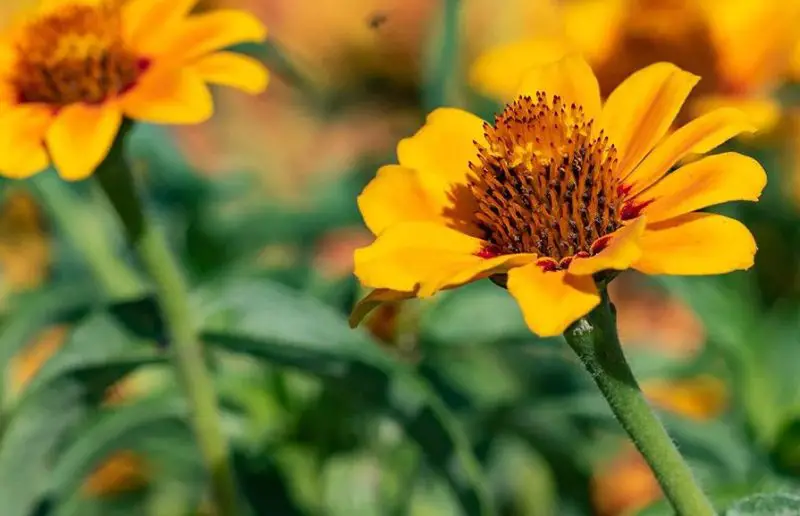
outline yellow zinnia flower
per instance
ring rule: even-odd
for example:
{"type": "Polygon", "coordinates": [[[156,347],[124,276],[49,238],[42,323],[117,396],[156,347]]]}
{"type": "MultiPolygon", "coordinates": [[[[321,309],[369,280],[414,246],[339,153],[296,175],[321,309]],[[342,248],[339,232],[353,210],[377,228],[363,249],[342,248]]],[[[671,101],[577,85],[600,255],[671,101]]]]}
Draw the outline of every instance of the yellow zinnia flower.
{"type": "Polygon", "coordinates": [[[36,12],[12,26],[0,40],[0,175],[22,178],[43,170],[52,162],[62,177],[69,180],[82,179],[91,174],[108,152],[124,117],[145,122],[179,124],[199,123],[209,118],[213,110],[212,99],[206,83],[225,84],[253,93],[263,91],[267,81],[266,71],[259,63],[248,57],[220,50],[233,44],[263,40],[266,34],[263,25],[251,15],[237,11],[219,11],[188,17],[195,0],[45,0],[36,12]]]}
{"type": "Polygon", "coordinates": [[[794,52],[800,36],[796,28],[800,22],[800,1],[773,2],[760,0],[570,0],[556,4],[551,0],[538,0],[539,8],[551,23],[546,27],[534,28],[532,37],[492,48],[477,59],[470,72],[473,85],[484,94],[499,98],[511,94],[527,67],[556,59],[568,52],[581,52],[597,72],[603,95],[607,94],[632,72],[655,62],[668,61],[704,78],[688,107],[692,115],[725,105],[744,110],[759,129],[768,129],[779,119],[779,104],[769,96],[791,72],[794,52]]]}
{"type": "Polygon", "coordinates": [[[699,78],[669,63],[656,63],[629,76],[602,105],[598,82],[586,61],[572,54],[559,61],[528,71],[515,95],[492,125],[460,109],[444,108],[432,112],[423,128],[398,144],[399,165],[384,166],[357,201],[367,226],[378,238],[369,246],[355,251],[355,274],[365,286],[375,289],[355,310],[351,321],[357,322],[371,306],[386,300],[429,296],[439,291],[493,275],[500,284],[507,277],[507,288],[520,304],[527,325],[540,336],[557,335],[601,301],[594,278],[599,272],[632,268],[651,274],[713,274],[751,267],[756,247],[752,234],[739,222],[719,215],[694,211],[708,206],[734,200],[757,200],[766,182],[765,172],[755,160],[733,152],[701,158],[667,175],[670,168],[690,153],[704,153],[751,127],[742,113],[732,108],[720,108],[667,135],[670,126],[699,78]]]}

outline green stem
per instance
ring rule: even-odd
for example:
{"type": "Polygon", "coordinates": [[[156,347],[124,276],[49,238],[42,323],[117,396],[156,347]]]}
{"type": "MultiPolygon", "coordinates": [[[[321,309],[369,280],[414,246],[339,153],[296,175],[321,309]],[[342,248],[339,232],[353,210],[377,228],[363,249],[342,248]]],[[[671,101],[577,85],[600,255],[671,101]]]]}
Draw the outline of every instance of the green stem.
{"type": "Polygon", "coordinates": [[[141,279],[115,252],[115,245],[110,239],[106,228],[97,217],[94,208],[76,197],[75,193],[70,190],[69,186],[52,173],[35,175],[31,180],[31,184],[42,205],[49,213],[56,226],[63,232],[70,244],[76,248],[86,260],[106,293],[114,299],[129,299],[141,295],[143,290],[141,279]]]}
{"type": "Polygon", "coordinates": [[[96,171],[98,181],[117,212],[141,261],[153,280],[167,328],[174,363],[181,385],[190,405],[193,429],[211,478],[212,492],[218,516],[232,516],[236,514],[236,491],[232,469],[229,464],[227,445],[223,435],[212,378],[206,367],[204,354],[192,321],[189,303],[188,289],[176,259],[170,251],[163,233],[144,213],[139,201],[133,176],[124,156],[124,138],[130,127],[127,123],[120,132],[107,158],[96,171]]]}
{"type": "Polygon", "coordinates": [[[428,79],[423,95],[423,105],[428,112],[436,108],[444,106],[458,106],[462,103],[461,78],[461,64],[459,51],[461,0],[443,0],[441,14],[441,28],[434,35],[434,40],[432,44],[432,53],[429,64],[428,79]]]}
{"type": "Polygon", "coordinates": [[[591,312],[571,325],[564,334],[567,341],[583,363],[609,404],[613,413],[652,469],[665,495],[679,516],[715,516],[712,505],[697,484],[690,469],[683,459],[661,423],[645,399],[622,351],[616,328],[616,314],[605,289],[602,289],[602,302],[591,312]]]}

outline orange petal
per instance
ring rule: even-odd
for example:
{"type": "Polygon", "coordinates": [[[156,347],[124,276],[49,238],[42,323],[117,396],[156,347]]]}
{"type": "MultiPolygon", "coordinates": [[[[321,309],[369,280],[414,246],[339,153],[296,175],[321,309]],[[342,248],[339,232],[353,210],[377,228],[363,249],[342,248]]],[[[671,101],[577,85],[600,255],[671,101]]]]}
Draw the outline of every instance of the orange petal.
{"type": "Polygon", "coordinates": [[[755,128],[742,111],[731,108],[721,108],[704,115],[690,122],[670,135],[651,152],[629,175],[625,183],[632,185],[629,195],[633,196],[650,186],[668,172],[671,167],[689,154],[702,154],[707,152],[742,132],[753,132],[755,128]]]}
{"type": "Polygon", "coordinates": [[[96,168],[107,155],[118,132],[122,119],[122,114],[116,106],[110,105],[91,106],[83,104],[73,104],[62,109],[47,132],[46,143],[55,167],[62,178],[71,181],[84,179],[93,173],[96,168]]]}
{"type": "Polygon", "coordinates": [[[159,53],[172,61],[186,60],[199,57],[235,44],[250,42],[260,42],[265,40],[267,32],[263,24],[253,15],[244,11],[232,10],[217,10],[208,13],[189,17],[177,29],[161,46],[159,53]]]}
{"type": "Polygon", "coordinates": [[[618,171],[620,177],[625,177],[630,172],[667,132],[699,77],[685,71],[669,63],[656,63],[634,73],[619,85],[610,95],[603,109],[601,126],[610,141],[618,149],[620,161],[618,171]]]}
{"type": "Polygon", "coordinates": [[[9,108],[0,114],[0,175],[15,179],[22,179],[45,169],[49,164],[49,158],[44,145],[44,138],[48,128],[52,122],[53,116],[50,108],[40,105],[25,105],[9,108]]]}
{"type": "Polygon", "coordinates": [[[555,62],[531,68],[525,73],[516,96],[529,96],[535,99],[537,92],[544,91],[550,99],[554,94],[560,96],[566,105],[574,103],[583,107],[587,120],[593,120],[599,117],[601,109],[600,92],[598,82],[588,63],[581,56],[574,54],[570,54],[555,62]]]}
{"type": "Polygon", "coordinates": [[[203,122],[209,119],[213,113],[213,100],[205,83],[197,72],[187,68],[157,68],[145,74],[132,90],[119,100],[124,113],[131,118],[147,122],[169,124],[193,124],[203,122]]]}
{"type": "Polygon", "coordinates": [[[605,270],[624,270],[630,267],[641,255],[639,241],[646,225],[644,217],[639,217],[612,234],[611,239],[606,247],[596,255],[588,258],[575,258],[570,264],[568,270],[570,274],[581,275],[590,275],[605,270]]]}
{"type": "Polygon", "coordinates": [[[369,313],[383,303],[388,302],[400,301],[410,299],[415,297],[414,292],[400,292],[387,289],[375,289],[357,303],[353,309],[349,318],[349,324],[351,328],[357,327],[369,313]]]}
{"type": "Polygon", "coordinates": [[[437,211],[432,205],[426,193],[420,184],[417,171],[397,165],[388,165],[381,168],[359,196],[357,201],[361,213],[368,228],[376,235],[391,225],[405,221],[422,220],[435,221],[438,217],[437,211]]]}
{"type": "Polygon", "coordinates": [[[572,275],[563,270],[559,271],[545,272],[536,263],[512,269],[508,273],[508,290],[519,303],[525,322],[533,332],[542,337],[556,336],[562,334],[569,325],[592,310],[600,301],[599,293],[591,276],[578,276],[572,275]]]}
{"type": "Polygon", "coordinates": [[[483,128],[483,120],[472,114],[456,108],[438,108],[428,115],[425,125],[414,135],[399,142],[397,149],[399,164],[418,171],[421,183],[437,207],[443,208],[453,205],[454,188],[465,184],[469,173],[469,162],[478,159],[474,141],[486,145],[483,128]]]}
{"type": "Polygon", "coordinates": [[[192,9],[198,0],[127,0],[122,7],[123,36],[131,47],[144,54],[151,54],[166,35],[170,34],[177,28],[179,23],[192,9]]]}
{"type": "Polygon", "coordinates": [[[206,82],[233,87],[250,94],[259,94],[265,90],[268,82],[268,72],[264,65],[257,60],[247,56],[231,52],[216,52],[198,60],[192,67],[206,82]]]}
{"type": "Polygon", "coordinates": [[[648,227],[641,238],[642,257],[632,266],[637,270],[649,274],[695,275],[720,274],[752,267],[757,247],[752,235],[746,227],[736,220],[715,214],[703,213],[689,213],[648,227]]]}
{"type": "Polygon", "coordinates": [[[552,39],[537,39],[517,42],[496,47],[479,56],[470,69],[470,82],[478,91],[504,103],[513,98],[517,92],[525,74],[530,68],[559,60],[569,51],[570,45],[568,41],[552,39]]]}
{"type": "Polygon", "coordinates": [[[736,153],[724,153],[717,155],[709,156],[680,168],[657,183],[638,197],[644,202],[653,201],[642,210],[650,223],[657,222],[706,207],[730,201],[739,200],[757,201],[766,183],[766,173],[757,161],[749,157],[736,153]]]}

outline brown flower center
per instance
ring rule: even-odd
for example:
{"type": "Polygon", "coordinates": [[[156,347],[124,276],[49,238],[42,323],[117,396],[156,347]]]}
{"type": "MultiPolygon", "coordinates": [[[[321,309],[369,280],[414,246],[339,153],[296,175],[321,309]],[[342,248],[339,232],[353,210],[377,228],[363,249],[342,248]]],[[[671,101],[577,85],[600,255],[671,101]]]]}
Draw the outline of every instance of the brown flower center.
{"type": "Polygon", "coordinates": [[[613,173],[618,162],[615,149],[602,134],[592,137],[592,121],[585,118],[582,106],[566,105],[559,96],[549,97],[540,91],[535,98],[521,97],[510,104],[495,119],[494,125],[484,124],[487,146],[478,145],[477,161],[469,164],[473,173],[469,187],[475,202],[474,222],[490,245],[487,254],[533,253],[563,266],[575,255],[586,256],[596,253],[606,243],[604,237],[622,226],[625,193],[613,173]]]}
{"type": "Polygon", "coordinates": [[[122,38],[120,13],[117,0],[97,5],[67,4],[28,23],[23,29],[16,41],[16,61],[11,80],[20,102],[38,102],[61,106],[79,102],[98,103],[123,92],[131,87],[146,66],[146,62],[138,58],[125,44],[122,38]]]}

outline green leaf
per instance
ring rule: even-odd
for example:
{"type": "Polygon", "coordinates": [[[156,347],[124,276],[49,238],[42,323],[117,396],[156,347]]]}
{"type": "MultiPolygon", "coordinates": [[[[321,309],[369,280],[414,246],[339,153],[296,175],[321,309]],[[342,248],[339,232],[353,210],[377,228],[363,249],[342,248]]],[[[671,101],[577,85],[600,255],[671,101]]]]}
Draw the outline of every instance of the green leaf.
{"type": "Polygon", "coordinates": [[[776,493],[774,494],[763,494],[755,495],[740,501],[734,504],[725,512],[725,516],[795,516],[800,513],[800,496],[786,493],[776,493]]]}
{"type": "Polygon", "coordinates": [[[187,407],[177,399],[160,397],[148,399],[109,410],[100,411],[77,432],[77,436],[64,450],[55,463],[50,478],[51,489],[56,499],[65,499],[78,490],[86,477],[112,452],[123,449],[136,449],[140,441],[149,434],[156,433],[160,425],[183,422],[187,414],[187,407]]]}
{"type": "Polygon", "coordinates": [[[133,340],[131,335],[114,319],[106,313],[98,312],[90,315],[73,329],[66,341],[57,351],[37,372],[28,385],[23,393],[33,392],[58,378],[69,376],[77,376],[87,387],[88,392],[98,395],[102,395],[106,387],[139,366],[163,362],[166,358],[155,353],[153,349],[133,340]]]}
{"type": "Polygon", "coordinates": [[[204,320],[204,340],[236,352],[250,354],[273,363],[302,370],[316,375],[360,400],[369,407],[390,414],[402,424],[407,434],[422,447],[430,464],[448,479],[468,514],[488,514],[490,508],[480,469],[462,429],[442,401],[423,380],[406,365],[395,360],[364,332],[350,329],[343,316],[314,300],[263,279],[231,278],[204,287],[196,295],[198,319],[204,320]]]}
{"type": "Polygon", "coordinates": [[[68,283],[55,285],[18,298],[14,300],[15,306],[13,313],[4,323],[0,332],[0,364],[4,371],[8,371],[8,365],[11,360],[25,345],[29,343],[44,326],[54,322],[77,317],[85,313],[93,297],[91,288],[82,288],[80,284],[68,283]]]}
{"type": "Polygon", "coordinates": [[[0,499],[2,503],[4,516],[29,516],[46,494],[49,486],[50,461],[64,436],[77,425],[88,411],[84,403],[85,389],[78,383],[69,379],[59,382],[55,382],[29,399],[17,412],[6,428],[0,446],[0,499]]]}
{"type": "MultiPolygon", "coordinates": [[[[143,365],[161,362],[163,358],[136,346],[127,333],[107,314],[98,312],[90,315],[76,325],[64,344],[37,373],[14,405],[0,442],[0,498],[3,502],[3,515],[26,516],[50,493],[52,465],[65,443],[100,400],[108,387],[133,370],[143,365]]],[[[32,310],[33,317],[26,315],[16,322],[12,332],[4,334],[5,338],[23,340],[31,321],[53,314],[46,303],[37,306],[42,310],[32,310]]],[[[77,307],[80,313],[86,309],[77,307]]]]}

